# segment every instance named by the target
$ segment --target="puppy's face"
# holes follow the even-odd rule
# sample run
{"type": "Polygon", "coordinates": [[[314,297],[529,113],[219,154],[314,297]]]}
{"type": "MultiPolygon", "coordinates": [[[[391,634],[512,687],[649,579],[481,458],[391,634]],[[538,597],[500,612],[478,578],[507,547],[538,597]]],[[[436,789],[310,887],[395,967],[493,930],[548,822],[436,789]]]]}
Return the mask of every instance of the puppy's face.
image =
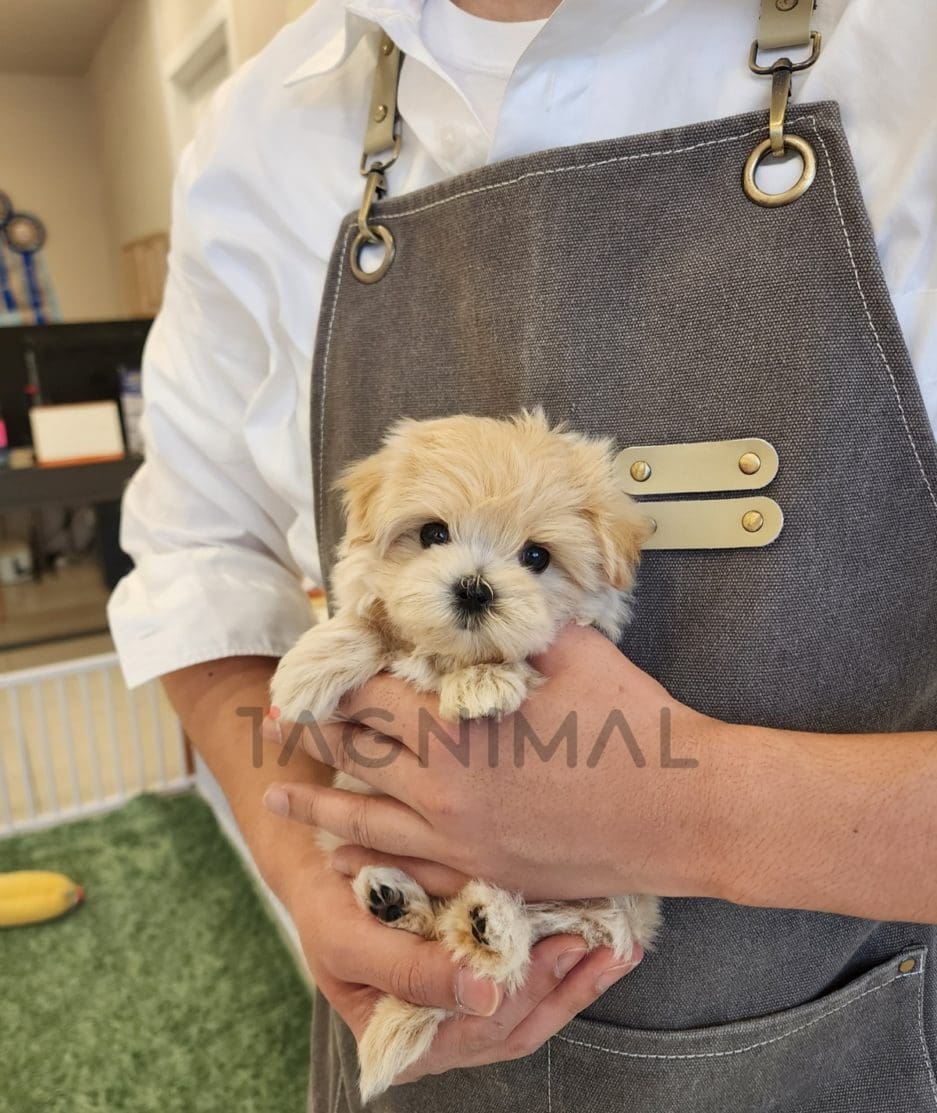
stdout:
{"type": "Polygon", "coordinates": [[[550,428],[541,413],[534,411],[506,421],[462,416],[421,422],[407,421],[396,426],[379,452],[354,466],[342,478],[348,526],[334,580],[340,606],[354,604],[362,613],[378,613],[392,635],[423,653],[437,654],[463,664],[520,659],[547,648],[560,626],[570,621],[595,622],[614,635],[627,615],[626,593],[631,587],[646,524],[630,499],[617,486],[612,473],[611,444],[550,428]]]}

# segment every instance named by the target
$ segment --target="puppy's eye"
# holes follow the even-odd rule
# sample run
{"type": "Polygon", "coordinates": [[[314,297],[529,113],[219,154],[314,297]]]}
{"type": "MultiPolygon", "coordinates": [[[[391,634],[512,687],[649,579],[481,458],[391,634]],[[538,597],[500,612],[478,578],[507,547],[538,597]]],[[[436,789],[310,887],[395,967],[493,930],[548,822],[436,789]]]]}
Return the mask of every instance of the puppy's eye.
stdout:
{"type": "Polygon", "coordinates": [[[550,553],[544,546],[531,542],[522,549],[519,555],[519,559],[521,564],[536,573],[542,573],[548,566],[550,562],[550,553]]]}
{"type": "Polygon", "coordinates": [[[420,540],[423,547],[427,548],[434,545],[445,544],[450,540],[449,530],[446,523],[435,521],[424,524],[420,531],[420,540]]]}

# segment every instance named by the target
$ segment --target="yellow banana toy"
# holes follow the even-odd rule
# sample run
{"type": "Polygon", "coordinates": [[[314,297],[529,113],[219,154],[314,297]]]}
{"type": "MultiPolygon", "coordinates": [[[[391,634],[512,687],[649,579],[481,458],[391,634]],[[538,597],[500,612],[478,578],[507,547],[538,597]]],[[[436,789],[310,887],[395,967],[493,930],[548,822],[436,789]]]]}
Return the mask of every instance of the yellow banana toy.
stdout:
{"type": "Polygon", "coordinates": [[[16,871],[8,873],[0,873],[0,928],[33,924],[59,917],[78,905],[84,900],[84,889],[62,874],[45,871],[16,871]]]}

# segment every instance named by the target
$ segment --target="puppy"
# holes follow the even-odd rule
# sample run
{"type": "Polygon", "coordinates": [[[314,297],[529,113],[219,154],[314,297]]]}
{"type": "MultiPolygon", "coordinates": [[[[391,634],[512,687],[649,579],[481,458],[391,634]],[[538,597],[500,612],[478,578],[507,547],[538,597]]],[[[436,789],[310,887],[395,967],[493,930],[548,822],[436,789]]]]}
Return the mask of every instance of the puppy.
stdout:
{"type": "MultiPolygon", "coordinates": [[[[272,682],[271,700],[286,721],[333,719],[341,697],[384,669],[439,697],[439,714],[449,721],[515,712],[541,679],[527,659],[546,650],[564,624],[594,625],[615,640],[629,616],[629,597],[647,522],[613,477],[613,443],[550,427],[540,409],[502,420],[467,416],[397,423],[377,453],[351,466],[339,480],[348,525],[331,578],[334,617],[310,629],[282,659],[272,682]]],[[[658,899],[643,895],[572,902],[530,903],[476,879],[449,902],[434,899],[401,870],[368,866],[352,882],[361,907],[389,925],[441,941],[477,975],[492,978],[512,993],[524,982],[534,941],[563,931],[581,935],[590,949],[608,945],[619,959],[629,959],[635,941],[649,948],[658,926],[658,899]]],[[[359,1046],[361,1097],[368,1102],[425,1052],[446,1012],[385,997],[377,1005],[359,1046]]],[[[368,794],[370,786],[339,773],[337,786],[368,794]]],[[[331,849],[338,842],[327,835],[322,844],[331,849]]]]}

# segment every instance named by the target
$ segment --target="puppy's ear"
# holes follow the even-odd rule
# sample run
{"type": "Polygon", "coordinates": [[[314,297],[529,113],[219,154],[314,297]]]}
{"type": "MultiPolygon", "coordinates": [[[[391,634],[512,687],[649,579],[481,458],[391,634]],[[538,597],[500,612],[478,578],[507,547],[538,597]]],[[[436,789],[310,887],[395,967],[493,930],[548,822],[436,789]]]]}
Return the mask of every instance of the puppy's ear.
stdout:
{"type": "Polygon", "coordinates": [[[587,514],[596,536],[603,573],[611,585],[618,590],[628,591],[632,588],[644,541],[650,536],[651,528],[648,519],[640,513],[637,507],[626,494],[617,492],[590,507],[587,514]]]}
{"type": "Polygon", "coordinates": [[[385,476],[384,463],[380,452],[348,467],[335,484],[336,489],[342,492],[346,523],[345,541],[349,545],[372,543],[376,537],[378,520],[377,501],[385,476]]]}

